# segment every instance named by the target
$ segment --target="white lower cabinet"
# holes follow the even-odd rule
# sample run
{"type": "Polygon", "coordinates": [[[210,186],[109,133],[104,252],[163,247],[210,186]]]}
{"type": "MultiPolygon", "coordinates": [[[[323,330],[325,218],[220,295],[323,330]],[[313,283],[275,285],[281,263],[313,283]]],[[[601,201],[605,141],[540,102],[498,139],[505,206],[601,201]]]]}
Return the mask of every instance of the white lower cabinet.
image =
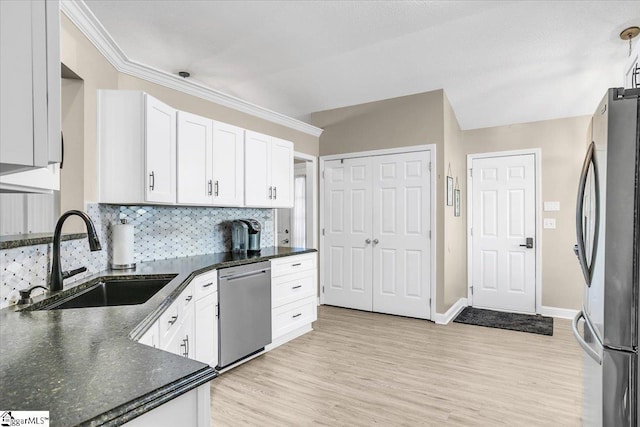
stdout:
{"type": "Polygon", "coordinates": [[[317,270],[316,253],[311,253],[275,259],[271,261],[272,283],[272,341],[276,346],[294,337],[311,329],[311,325],[317,318],[317,270]]]}
{"type": "Polygon", "coordinates": [[[217,363],[217,345],[218,341],[217,326],[217,271],[213,270],[195,277],[170,306],[161,314],[159,318],[145,333],[140,339],[140,343],[203,362],[215,367],[217,363]]]}
{"type": "Polygon", "coordinates": [[[215,367],[218,363],[218,341],[217,320],[217,301],[218,293],[214,292],[195,302],[195,311],[194,352],[191,357],[197,360],[215,367]]]}
{"type": "Polygon", "coordinates": [[[210,414],[210,384],[206,383],[165,403],[150,411],[124,424],[129,427],[181,426],[198,427],[208,427],[211,425],[210,414]]]}

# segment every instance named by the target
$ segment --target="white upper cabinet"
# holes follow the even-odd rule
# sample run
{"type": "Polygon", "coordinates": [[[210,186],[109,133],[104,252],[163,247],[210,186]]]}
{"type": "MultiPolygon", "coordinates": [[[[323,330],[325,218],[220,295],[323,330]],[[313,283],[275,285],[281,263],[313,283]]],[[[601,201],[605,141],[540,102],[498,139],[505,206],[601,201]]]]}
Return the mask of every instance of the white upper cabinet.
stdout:
{"type": "Polygon", "coordinates": [[[288,208],[293,207],[293,143],[186,112],[179,111],[140,91],[112,90],[98,90],[99,202],[118,204],[177,204],[205,206],[288,208]]]}
{"type": "Polygon", "coordinates": [[[60,50],[59,33],[60,21],[58,0],[37,1],[0,1],[0,55],[3,59],[0,63],[0,151],[0,174],[29,169],[46,167],[51,163],[60,163],[62,154],[60,132],[60,50]]]}
{"type": "Polygon", "coordinates": [[[213,126],[212,120],[185,112],[179,111],[178,116],[177,145],[177,171],[178,175],[177,184],[177,203],[205,205],[211,204],[213,191],[212,172],[213,126]]]}
{"type": "Polygon", "coordinates": [[[98,94],[98,126],[100,203],[145,203],[176,204],[176,110],[152,97],[139,91],[100,90],[98,94]]]}
{"type": "Polygon", "coordinates": [[[273,187],[273,192],[272,207],[293,207],[293,186],[294,172],[293,145],[291,142],[273,137],[271,148],[271,184],[273,187]]]}
{"type": "Polygon", "coordinates": [[[176,110],[148,95],[145,95],[145,117],[146,123],[145,136],[145,147],[146,169],[148,183],[146,187],[145,202],[176,203],[176,110]]]}
{"type": "Polygon", "coordinates": [[[244,202],[244,129],[223,123],[214,121],[213,126],[213,204],[217,206],[242,206],[244,202]]]}
{"type": "Polygon", "coordinates": [[[256,206],[258,207],[271,206],[272,198],[272,188],[270,184],[271,179],[270,175],[271,137],[269,136],[250,131],[245,131],[245,202],[246,206],[256,206]]]}
{"type": "Polygon", "coordinates": [[[246,131],[245,136],[245,205],[255,207],[293,207],[293,143],[251,131],[246,131]]]}
{"type": "Polygon", "coordinates": [[[243,206],[243,141],[244,133],[243,129],[189,113],[178,112],[178,135],[177,140],[178,152],[177,156],[178,164],[177,186],[178,190],[178,203],[196,205],[235,206],[243,206]]]}

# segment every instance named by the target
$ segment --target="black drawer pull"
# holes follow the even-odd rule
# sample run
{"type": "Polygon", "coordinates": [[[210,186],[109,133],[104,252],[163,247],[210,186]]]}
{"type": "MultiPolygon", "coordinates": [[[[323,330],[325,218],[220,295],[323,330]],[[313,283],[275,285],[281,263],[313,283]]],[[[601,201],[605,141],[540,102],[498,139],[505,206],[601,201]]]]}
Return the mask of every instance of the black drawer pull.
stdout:
{"type": "Polygon", "coordinates": [[[298,314],[292,316],[292,318],[296,318],[302,315],[302,313],[298,313],[298,314]]]}
{"type": "Polygon", "coordinates": [[[188,302],[192,300],[193,296],[191,295],[185,298],[186,302],[188,302]]]}
{"type": "Polygon", "coordinates": [[[292,287],[292,289],[297,289],[302,287],[302,285],[299,285],[292,287]]]}
{"type": "Polygon", "coordinates": [[[213,282],[209,282],[211,283],[208,283],[202,286],[204,288],[205,288],[209,287],[213,285],[213,282]]]}
{"type": "Polygon", "coordinates": [[[302,263],[296,263],[294,264],[290,265],[293,267],[294,267],[302,265],[302,263]]]}
{"type": "Polygon", "coordinates": [[[176,316],[172,316],[170,320],[167,322],[171,325],[175,324],[178,318],[177,314],[176,316]]]}

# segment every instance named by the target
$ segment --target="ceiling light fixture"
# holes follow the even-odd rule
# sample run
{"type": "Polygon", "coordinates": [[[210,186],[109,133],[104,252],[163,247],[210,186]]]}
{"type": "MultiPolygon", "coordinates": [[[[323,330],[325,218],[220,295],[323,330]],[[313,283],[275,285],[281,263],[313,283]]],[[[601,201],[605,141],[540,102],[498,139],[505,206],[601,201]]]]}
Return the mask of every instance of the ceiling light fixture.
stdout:
{"type": "Polygon", "coordinates": [[[185,79],[189,77],[190,77],[190,73],[186,71],[179,71],[178,74],[180,77],[186,78],[185,79]]]}
{"type": "Polygon", "coordinates": [[[620,34],[620,38],[623,40],[628,40],[629,44],[629,52],[628,56],[631,56],[632,52],[632,39],[639,35],[640,33],[640,27],[634,26],[624,29],[620,34]]]}

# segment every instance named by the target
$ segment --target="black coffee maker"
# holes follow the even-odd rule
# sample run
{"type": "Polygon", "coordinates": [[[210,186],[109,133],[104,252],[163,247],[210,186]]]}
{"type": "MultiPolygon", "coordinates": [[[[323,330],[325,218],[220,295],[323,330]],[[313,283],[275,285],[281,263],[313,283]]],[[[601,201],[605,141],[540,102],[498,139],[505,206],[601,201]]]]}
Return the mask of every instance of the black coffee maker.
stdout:
{"type": "Polygon", "coordinates": [[[261,225],[256,219],[241,219],[232,221],[232,252],[254,254],[260,252],[260,247],[261,225]]]}

